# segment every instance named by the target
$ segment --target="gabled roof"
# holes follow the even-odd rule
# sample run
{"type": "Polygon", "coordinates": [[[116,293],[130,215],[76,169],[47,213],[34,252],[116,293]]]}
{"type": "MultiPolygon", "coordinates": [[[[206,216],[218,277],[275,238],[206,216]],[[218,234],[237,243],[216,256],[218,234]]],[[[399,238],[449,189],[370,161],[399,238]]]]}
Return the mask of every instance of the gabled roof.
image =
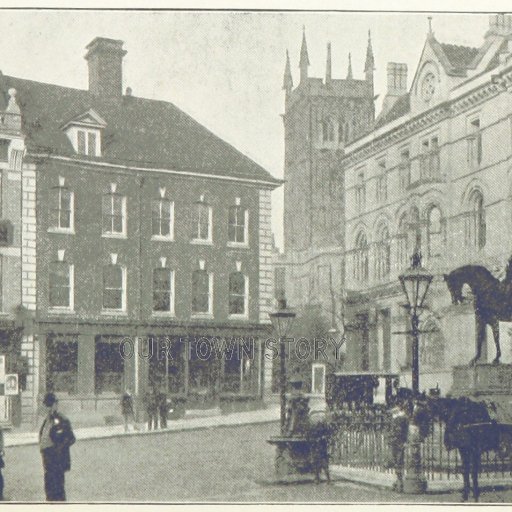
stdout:
{"type": "Polygon", "coordinates": [[[468,69],[474,69],[477,63],[476,58],[479,53],[479,49],[465,46],[442,43],[439,43],[433,34],[428,36],[428,40],[447,74],[453,76],[465,76],[468,69]]]}
{"type": "Polygon", "coordinates": [[[17,91],[17,101],[21,109],[23,126],[28,150],[81,159],[88,158],[105,162],[133,166],[176,170],[263,181],[276,185],[282,182],[274,178],[262,167],[221,139],[170,102],[127,96],[114,100],[92,95],[88,91],[0,75],[0,98],[5,101],[7,89],[14,87],[17,91]],[[102,136],[102,157],[88,157],[76,154],[69,139],[62,128],[70,121],[93,111],[106,124],[102,136]]]}
{"type": "Polygon", "coordinates": [[[89,109],[88,111],[69,120],[62,128],[64,130],[69,126],[74,125],[78,125],[94,127],[103,128],[107,125],[106,121],[97,113],[93,109],[89,109]]]}

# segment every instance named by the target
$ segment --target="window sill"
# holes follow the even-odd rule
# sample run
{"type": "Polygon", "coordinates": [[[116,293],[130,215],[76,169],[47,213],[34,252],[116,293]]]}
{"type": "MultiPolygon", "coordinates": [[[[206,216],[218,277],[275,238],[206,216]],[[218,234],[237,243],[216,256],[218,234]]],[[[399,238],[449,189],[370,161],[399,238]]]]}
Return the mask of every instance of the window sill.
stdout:
{"type": "Polygon", "coordinates": [[[249,249],[249,244],[247,243],[242,243],[238,242],[228,241],[227,243],[227,247],[241,249],[249,249]]]}
{"type": "Polygon", "coordinates": [[[174,312],[158,311],[153,311],[152,313],[152,317],[157,318],[170,318],[168,319],[176,318],[175,314],[174,312]]]}
{"type": "Polygon", "coordinates": [[[171,237],[159,235],[152,235],[151,238],[152,241],[172,242],[174,241],[174,237],[171,237]]]}
{"type": "Polygon", "coordinates": [[[72,315],[76,314],[75,310],[73,309],[65,308],[52,307],[48,308],[48,313],[54,315],[59,314],[72,315]]]}
{"type": "Polygon", "coordinates": [[[65,228],[49,227],[47,230],[48,233],[59,234],[66,234],[75,235],[75,230],[70,228],[65,228]]]}
{"type": "Polygon", "coordinates": [[[214,319],[214,315],[211,313],[192,313],[191,316],[192,319],[209,319],[213,320],[214,319]]]}
{"type": "Polygon", "coordinates": [[[127,237],[126,233],[102,233],[102,238],[124,239],[128,238],[127,237]]]}
{"type": "Polygon", "coordinates": [[[108,316],[112,316],[127,317],[128,315],[127,311],[125,310],[104,309],[103,309],[102,308],[101,315],[108,316]]]}
{"type": "Polygon", "coordinates": [[[198,245],[213,246],[213,241],[211,240],[195,239],[193,239],[189,242],[194,245],[198,245]]]}
{"type": "Polygon", "coordinates": [[[244,314],[232,314],[228,315],[228,320],[243,321],[247,321],[249,320],[248,315],[244,314]]]}

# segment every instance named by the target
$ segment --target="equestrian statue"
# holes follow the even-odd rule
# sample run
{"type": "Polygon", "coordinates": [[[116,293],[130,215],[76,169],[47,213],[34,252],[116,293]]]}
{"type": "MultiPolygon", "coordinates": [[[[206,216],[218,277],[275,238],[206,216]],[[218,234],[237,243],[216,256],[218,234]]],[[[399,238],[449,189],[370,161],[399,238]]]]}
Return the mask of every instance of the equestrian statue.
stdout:
{"type": "Polygon", "coordinates": [[[466,265],[456,269],[450,273],[443,275],[450,292],[453,304],[460,304],[464,302],[462,291],[465,284],[469,286],[474,296],[474,306],[476,322],[476,356],[470,361],[470,365],[476,364],[481,356],[482,348],[485,338],[486,328],[489,324],[492,330],[496,349],[496,356],[492,364],[499,364],[501,353],[499,339],[499,321],[512,321],[512,256],[508,262],[505,278],[501,281],[496,278],[485,267],[477,265],[466,265]]]}

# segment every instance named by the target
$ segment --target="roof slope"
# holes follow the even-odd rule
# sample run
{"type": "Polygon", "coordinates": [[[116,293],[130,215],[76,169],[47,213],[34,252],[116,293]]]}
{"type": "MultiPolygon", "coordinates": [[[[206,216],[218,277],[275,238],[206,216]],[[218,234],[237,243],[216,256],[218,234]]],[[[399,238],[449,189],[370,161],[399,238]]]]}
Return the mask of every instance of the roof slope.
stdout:
{"type": "Polygon", "coordinates": [[[388,111],[378,116],[375,123],[374,128],[375,129],[385,125],[401,117],[406,114],[410,111],[410,94],[408,93],[399,97],[388,111]]]}
{"type": "Polygon", "coordinates": [[[472,64],[476,56],[479,52],[479,48],[468,47],[460,45],[448,44],[444,43],[440,43],[441,46],[449,62],[453,68],[460,69],[466,69],[472,67],[472,64]]]}
{"type": "Polygon", "coordinates": [[[263,168],[218,137],[172,103],[129,96],[124,96],[117,101],[92,95],[87,91],[0,75],[0,91],[5,92],[13,86],[17,91],[17,101],[22,113],[23,129],[27,137],[27,147],[33,151],[46,151],[59,155],[126,165],[187,171],[280,183],[263,168]],[[102,158],[78,156],[62,128],[65,123],[92,108],[108,123],[102,134],[102,158]]]}

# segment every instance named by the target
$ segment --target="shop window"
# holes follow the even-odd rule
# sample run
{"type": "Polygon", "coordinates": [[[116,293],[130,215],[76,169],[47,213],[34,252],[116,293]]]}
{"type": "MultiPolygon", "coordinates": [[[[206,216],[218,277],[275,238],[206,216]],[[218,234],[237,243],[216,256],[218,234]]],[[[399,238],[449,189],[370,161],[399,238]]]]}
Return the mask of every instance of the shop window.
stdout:
{"type": "Polygon", "coordinates": [[[96,394],[107,393],[114,393],[118,395],[122,393],[124,380],[124,360],[121,354],[120,345],[118,341],[98,336],[95,341],[95,390],[96,394]]]}
{"type": "Polygon", "coordinates": [[[78,344],[77,340],[71,339],[72,340],[58,338],[48,337],[46,341],[46,391],[51,392],[77,394],[78,353],[78,344]]]}

